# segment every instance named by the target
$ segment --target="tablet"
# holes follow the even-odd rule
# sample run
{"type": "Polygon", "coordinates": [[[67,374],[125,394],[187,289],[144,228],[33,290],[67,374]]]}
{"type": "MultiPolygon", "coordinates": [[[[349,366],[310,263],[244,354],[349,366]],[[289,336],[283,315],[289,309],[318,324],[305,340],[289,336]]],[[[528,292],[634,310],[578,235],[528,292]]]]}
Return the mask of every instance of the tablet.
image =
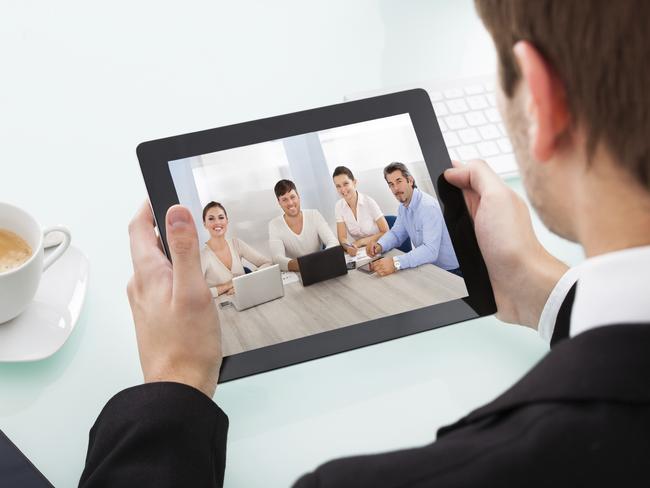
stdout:
{"type": "MultiPolygon", "coordinates": [[[[427,92],[416,89],[146,142],[138,146],[137,153],[156,222],[164,223],[167,209],[178,202],[191,210],[200,239],[202,270],[218,304],[233,298],[218,292],[230,278],[276,263],[281,265],[285,296],[241,311],[219,306],[224,357],[220,378],[222,382],[377,343],[494,313],[496,308],[491,286],[461,191],[448,184],[441,173],[452,165],[427,92]],[[384,221],[391,229],[381,237],[383,257],[401,269],[385,276],[356,269],[305,287],[296,271],[288,271],[299,256],[340,244],[337,233],[343,224],[347,244],[364,237],[375,238],[384,221]],[[334,169],[343,166],[353,174],[355,186],[337,190],[333,181],[334,169]],[[227,268],[213,252],[214,244],[225,239],[232,254],[227,268]],[[402,171],[385,173],[386,166],[399,161],[408,174],[402,171]],[[356,209],[341,198],[356,190],[356,209]]],[[[346,261],[358,269],[371,260],[361,244],[355,256],[346,254],[346,261]]],[[[165,252],[169,255],[164,225],[158,227],[165,252]]]]}

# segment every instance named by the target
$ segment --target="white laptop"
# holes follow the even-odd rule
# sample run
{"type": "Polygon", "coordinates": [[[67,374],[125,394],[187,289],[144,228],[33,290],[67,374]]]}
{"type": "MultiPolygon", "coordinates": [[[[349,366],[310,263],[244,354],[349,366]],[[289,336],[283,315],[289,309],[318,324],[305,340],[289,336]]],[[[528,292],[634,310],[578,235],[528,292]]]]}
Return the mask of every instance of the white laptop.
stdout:
{"type": "Polygon", "coordinates": [[[253,272],[233,278],[234,295],[232,302],[237,310],[241,311],[284,296],[284,290],[281,273],[279,266],[278,264],[265,268],[253,272]]]}

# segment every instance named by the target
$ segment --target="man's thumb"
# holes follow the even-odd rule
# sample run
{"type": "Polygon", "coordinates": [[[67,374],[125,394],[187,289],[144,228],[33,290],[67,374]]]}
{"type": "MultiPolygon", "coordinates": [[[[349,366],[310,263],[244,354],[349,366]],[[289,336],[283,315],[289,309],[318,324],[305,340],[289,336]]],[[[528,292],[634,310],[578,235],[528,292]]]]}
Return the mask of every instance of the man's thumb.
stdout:
{"type": "Polygon", "coordinates": [[[192,290],[198,278],[202,279],[197,231],[191,214],[188,209],[180,205],[174,205],[167,211],[166,220],[167,239],[170,251],[173,269],[174,290],[192,290]]]}

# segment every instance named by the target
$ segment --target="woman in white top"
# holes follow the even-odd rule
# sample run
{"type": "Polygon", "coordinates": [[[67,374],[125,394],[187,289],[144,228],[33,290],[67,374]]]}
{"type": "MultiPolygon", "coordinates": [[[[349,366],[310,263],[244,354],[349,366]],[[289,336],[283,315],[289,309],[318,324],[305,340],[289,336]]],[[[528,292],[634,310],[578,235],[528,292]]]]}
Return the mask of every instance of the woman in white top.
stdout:
{"type": "Polygon", "coordinates": [[[333,179],[337,192],[343,197],[335,204],[335,216],[337,224],[337,234],[339,242],[348,254],[355,256],[358,250],[364,247],[372,240],[376,240],[389,230],[388,223],[376,202],[371,197],[356,191],[356,181],[351,170],[344,166],[337,166],[333,174],[333,179]],[[348,235],[352,238],[353,242],[349,242],[348,235]]]}
{"type": "Polygon", "coordinates": [[[225,208],[220,203],[212,201],[206,205],[203,211],[203,224],[210,234],[210,238],[206,243],[201,252],[201,266],[206,281],[214,296],[234,293],[232,278],[245,274],[241,257],[258,268],[271,265],[271,260],[250,246],[240,239],[226,239],[226,234],[228,226],[228,218],[225,208]]]}

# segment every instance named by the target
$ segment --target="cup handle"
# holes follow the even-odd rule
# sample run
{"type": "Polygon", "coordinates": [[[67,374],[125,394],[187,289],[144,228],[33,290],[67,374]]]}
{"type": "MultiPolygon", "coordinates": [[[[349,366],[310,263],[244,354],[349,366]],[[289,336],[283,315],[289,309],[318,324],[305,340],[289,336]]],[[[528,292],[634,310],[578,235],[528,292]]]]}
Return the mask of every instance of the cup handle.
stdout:
{"type": "Polygon", "coordinates": [[[43,229],[43,238],[44,240],[46,235],[52,232],[57,231],[62,233],[64,237],[62,242],[58,245],[54,251],[52,251],[44,261],[43,268],[43,272],[48,268],[65,252],[69,246],[71,241],[71,234],[70,230],[66,227],[62,226],[51,226],[43,229]]]}

